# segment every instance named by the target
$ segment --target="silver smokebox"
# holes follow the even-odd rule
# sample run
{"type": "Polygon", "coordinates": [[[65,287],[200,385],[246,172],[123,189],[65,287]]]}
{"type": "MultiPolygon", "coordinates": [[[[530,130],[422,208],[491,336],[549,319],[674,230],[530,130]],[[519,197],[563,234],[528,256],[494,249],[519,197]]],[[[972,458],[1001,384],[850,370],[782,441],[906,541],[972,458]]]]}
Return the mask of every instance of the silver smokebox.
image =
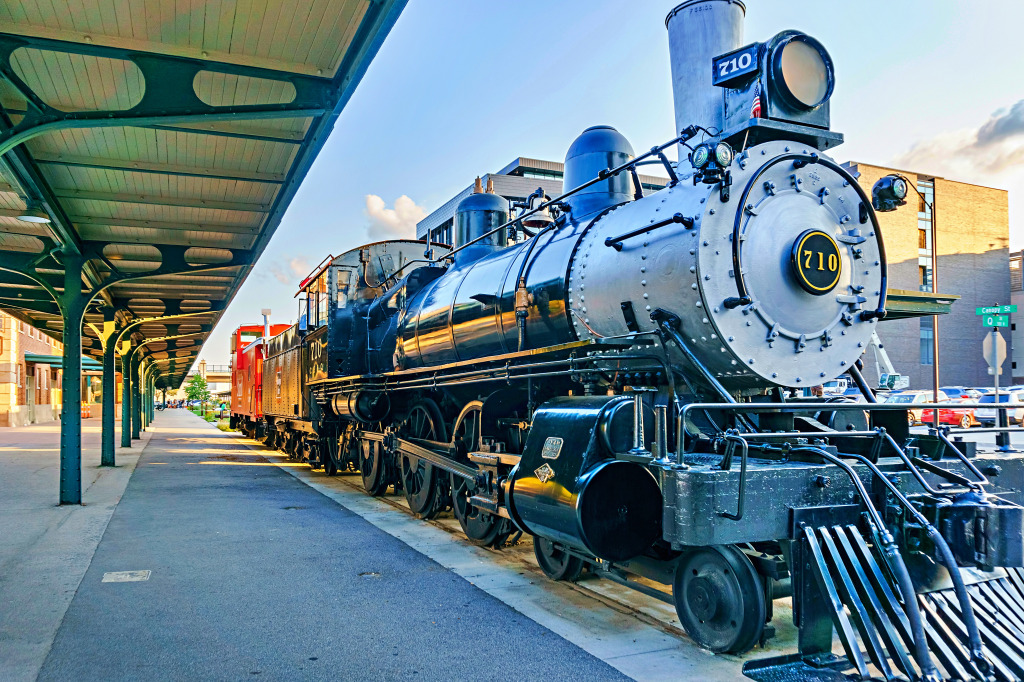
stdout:
{"type": "Polygon", "coordinates": [[[723,131],[725,115],[725,90],[712,84],[712,58],[743,46],[743,23],[746,5],[739,0],[687,0],[671,11],[665,19],[668,32],[676,127],[677,134],[688,126],[697,125],[716,131],[723,131]]]}

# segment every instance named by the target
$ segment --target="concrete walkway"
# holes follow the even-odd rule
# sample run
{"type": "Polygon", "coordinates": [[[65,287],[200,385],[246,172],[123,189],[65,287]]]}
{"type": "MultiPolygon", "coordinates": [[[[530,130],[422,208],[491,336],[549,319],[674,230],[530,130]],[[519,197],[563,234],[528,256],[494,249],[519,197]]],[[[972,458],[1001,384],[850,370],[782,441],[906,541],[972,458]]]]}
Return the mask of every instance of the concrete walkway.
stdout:
{"type": "MultiPolygon", "coordinates": [[[[288,474],[285,468],[184,410],[158,412],[150,440],[93,556],[57,631],[38,677],[43,680],[224,679],[460,680],[465,679],[625,679],[621,673],[288,474]]],[[[66,553],[48,541],[52,551],[45,572],[70,574],[89,563],[88,552],[66,553]]],[[[39,593],[25,570],[7,586],[25,602],[39,593]]],[[[0,647],[0,677],[7,678],[17,651],[0,647]]],[[[31,679],[30,656],[25,656],[17,679],[31,679]]],[[[92,508],[88,505],[65,515],[65,526],[92,508]]],[[[0,510],[0,528],[9,528],[6,510],[0,510]]],[[[49,611],[18,622],[57,615],[49,611]]],[[[56,496],[56,478],[49,499],[56,496]]]]}
{"type": "Polygon", "coordinates": [[[35,680],[58,629],[134,469],[137,459],[153,431],[144,432],[142,441],[134,441],[132,449],[116,449],[116,468],[100,468],[100,428],[98,419],[83,422],[83,457],[82,470],[83,506],[58,506],[59,482],[59,422],[12,428],[0,428],[0,680],[35,680]]]}

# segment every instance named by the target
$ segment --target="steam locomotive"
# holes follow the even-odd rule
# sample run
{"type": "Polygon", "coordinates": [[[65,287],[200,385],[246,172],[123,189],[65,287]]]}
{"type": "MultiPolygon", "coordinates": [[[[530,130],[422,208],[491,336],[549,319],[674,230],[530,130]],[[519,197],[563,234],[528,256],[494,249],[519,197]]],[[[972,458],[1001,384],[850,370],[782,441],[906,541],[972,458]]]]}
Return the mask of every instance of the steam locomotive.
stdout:
{"type": "Polygon", "coordinates": [[[743,653],[772,636],[772,600],[791,596],[800,638],[796,655],[746,664],[750,678],[1019,679],[1024,673],[1024,469],[1016,452],[984,452],[949,428],[911,434],[905,406],[879,403],[860,372],[860,358],[886,311],[886,256],[874,210],[896,209],[908,191],[902,178],[884,178],[868,197],[853,176],[825,153],[843,140],[828,124],[835,71],[821,43],[798,31],[783,31],[765,43],[742,43],[743,3],[736,0],[688,0],[667,16],[679,137],[637,156],[625,137],[608,125],[588,128],[571,144],[565,159],[564,194],[551,199],[541,190],[515,205],[481,187],[457,206],[453,245],[401,239],[368,244],[324,261],[300,286],[301,318],[279,334],[242,327],[232,340],[237,379],[232,419],[240,429],[328,473],[358,472],[368,494],[402,493],[413,513],[427,519],[451,509],[471,543],[500,548],[514,532],[531,534],[539,567],[553,580],[575,580],[585,569],[674,603],[682,625],[697,643],[715,652],[743,653]],[[861,389],[867,403],[808,401],[791,395],[847,373],[861,389]],[[647,164],[661,166],[669,186],[646,196],[636,173],[647,164]],[[835,634],[846,656],[832,655],[835,634]],[[678,164],[665,156],[678,146],[678,164]]]}

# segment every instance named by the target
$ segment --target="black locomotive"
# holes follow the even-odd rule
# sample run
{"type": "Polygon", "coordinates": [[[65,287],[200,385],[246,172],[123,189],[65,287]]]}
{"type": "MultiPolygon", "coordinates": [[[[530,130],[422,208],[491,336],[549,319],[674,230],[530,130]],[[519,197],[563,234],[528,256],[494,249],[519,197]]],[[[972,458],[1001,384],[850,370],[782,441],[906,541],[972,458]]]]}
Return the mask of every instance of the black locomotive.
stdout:
{"type": "MultiPolygon", "coordinates": [[[[481,190],[457,207],[454,245],[395,240],[370,244],[325,261],[301,286],[302,314],[294,328],[269,340],[263,372],[263,438],[331,474],[357,470],[369,495],[400,490],[414,513],[428,519],[451,508],[471,542],[499,548],[515,532],[531,534],[540,567],[552,579],[573,580],[585,569],[631,585],[636,575],[667,585],[683,626],[696,642],[716,652],[745,652],[772,635],[772,600],[792,595],[800,637],[796,656],[748,665],[746,673],[755,679],[835,679],[843,669],[858,677],[929,679],[1020,678],[1024,673],[1024,564],[1021,456],[1011,452],[982,452],[947,428],[912,435],[902,406],[879,403],[859,372],[860,356],[885,311],[886,259],[873,204],[849,173],[824,153],[843,139],[829,129],[828,101],[834,84],[831,59],[817,40],[792,30],[766,42],[741,46],[742,3],[731,0],[690,0],[668,16],[680,137],[637,156],[623,136],[607,125],[587,129],[565,156],[565,194],[552,200],[539,191],[511,212],[505,199],[481,190]],[[847,373],[862,389],[866,403],[809,402],[788,396],[847,373]],[[661,164],[670,185],[646,197],[636,176],[639,166],[661,164]],[[664,151],[678,144],[681,162],[669,163],[664,151]],[[830,656],[836,632],[846,658],[830,656]]],[[[907,192],[891,182],[879,192],[907,192]]]]}

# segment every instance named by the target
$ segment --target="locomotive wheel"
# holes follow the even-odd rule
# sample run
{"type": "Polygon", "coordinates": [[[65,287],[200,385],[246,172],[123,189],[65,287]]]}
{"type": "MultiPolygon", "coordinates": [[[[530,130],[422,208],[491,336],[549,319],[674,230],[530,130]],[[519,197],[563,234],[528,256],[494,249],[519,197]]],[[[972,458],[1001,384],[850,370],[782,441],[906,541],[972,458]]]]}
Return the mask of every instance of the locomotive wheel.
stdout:
{"type": "Polygon", "coordinates": [[[452,474],[452,501],[453,511],[469,541],[480,546],[501,547],[511,534],[512,528],[506,519],[482,510],[470,504],[469,500],[471,493],[468,483],[463,477],[452,474]]]}
{"type": "Polygon", "coordinates": [[[383,446],[375,441],[365,440],[361,442],[359,465],[364,488],[369,495],[377,497],[384,494],[390,483],[390,478],[385,460],[383,446]]]}
{"type": "Polygon", "coordinates": [[[743,653],[752,648],[760,639],[766,618],[766,603],[761,579],[747,556],[734,545],[697,548],[684,555],[677,567],[673,588],[677,614],[688,635],[699,645],[717,653],[743,653]]]}
{"type": "MultiPolygon", "coordinates": [[[[468,503],[473,491],[464,477],[453,475],[451,477],[453,511],[467,537],[474,545],[500,547],[511,533],[511,527],[503,518],[480,509],[468,503]]],[[[456,453],[459,461],[468,462],[467,452],[479,450],[480,442],[480,420],[483,403],[479,401],[473,401],[467,405],[457,419],[453,431],[453,442],[456,446],[456,453]]]]}
{"type": "MultiPolygon", "coordinates": [[[[448,478],[427,462],[415,457],[402,453],[401,458],[400,473],[404,493],[412,512],[421,518],[430,519],[434,518],[446,507],[448,478]]],[[[422,400],[413,405],[405,422],[402,433],[405,437],[445,442],[444,423],[439,409],[433,401],[422,400]]]]}
{"type": "Polygon", "coordinates": [[[572,555],[562,547],[544,538],[535,536],[533,540],[535,556],[540,567],[548,578],[558,581],[574,581],[578,579],[582,572],[584,565],[583,560],[572,555]]]}

